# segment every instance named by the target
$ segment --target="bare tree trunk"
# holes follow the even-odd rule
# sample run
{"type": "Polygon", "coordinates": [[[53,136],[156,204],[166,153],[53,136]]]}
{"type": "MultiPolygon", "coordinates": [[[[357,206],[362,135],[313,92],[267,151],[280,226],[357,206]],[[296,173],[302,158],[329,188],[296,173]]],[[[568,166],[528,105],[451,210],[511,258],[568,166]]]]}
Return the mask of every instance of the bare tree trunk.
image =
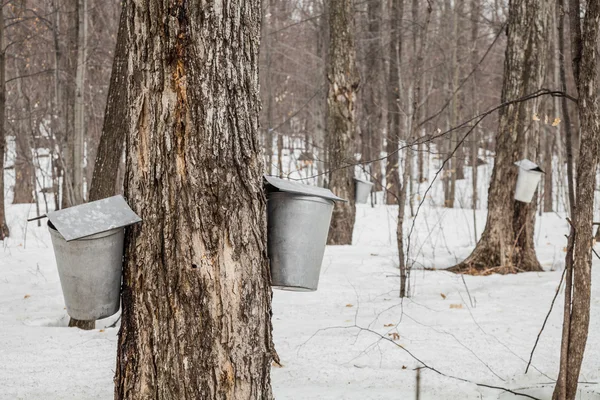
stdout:
{"type": "Polygon", "coordinates": [[[126,140],[127,162],[125,194],[134,211],[145,221],[128,232],[124,262],[122,323],[119,335],[115,388],[115,399],[271,399],[270,370],[273,351],[270,320],[271,306],[270,274],[266,254],[266,204],[262,187],[263,162],[259,142],[258,56],[260,36],[260,0],[232,1],[217,7],[207,7],[199,0],[181,1],[150,0],[126,2],[128,63],[127,86],[130,111],[126,140]],[[149,61],[157,68],[147,68],[149,61]]]}
{"type": "Polygon", "coordinates": [[[329,88],[327,102],[328,119],[329,181],[329,187],[337,196],[347,199],[348,203],[340,204],[334,208],[328,239],[328,245],[352,245],[352,236],[355,219],[354,184],[354,138],[356,126],[355,113],[356,92],[358,88],[359,80],[355,64],[356,58],[354,39],[354,26],[352,0],[332,0],[329,4],[330,42],[329,47],[329,63],[328,74],[329,88]]]}
{"type": "MultiPolygon", "coordinates": [[[[362,142],[361,161],[365,161],[379,158],[382,148],[383,115],[382,104],[383,83],[382,78],[384,76],[381,32],[382,18],[382,0],[374,0],[367,3],[368,19],[368,43],[366,51],[367,58],[365,68],[366,73],[364,81],[368,82],[363,86],[364,100],[364,116],[362,126],[362,142]]],[[[381,162],[377,161],[368,165],[370,172],[373,176],[374,191],[380,191],[382,187],[379,183],[381,178],[381,162]]]]}
{"type": "Polygon", "coordinates": [[[6,221],[4,199],[4,167],[5,147],[6,143],[5,138],[5,121],[6,99],[5,81],[6,55],[4,24],[4,8],[3,4],[0,8],[0,240],[3,240],[9,236],[9,230],[6,221]]]}
{"type": "Polygon", "coordinates": [[[402,57],[402,40],[401,29],[404,13],[404,0],[391,0],[391,16],[390,20],[391,30],[390,36],[389,63],[387,99],[388,112],[386,150],[387,154],[386,163],[386,204],[390,205],[397,204],[400,193],[399,164],[399,143],[401,131],[401,105],[400,64],[402,57]]]}
{"type": "Polygon", "coordinates": [[[127,7],[122,7],[109,87],[104,116],[102,131],[96,157],[91,185],[89,193],[89,200],[93,201],[112,196],[119,192],[120,183],[117,172],[120,168],[125,138],[128,127],[128,107],[124,106],[128,104],[127,91],[127,65],[126,30],[127,18],[125,12],[127,7]]]}
{"type": "MultiPolygon", "coordinates": [[[[35,185],[34,181],[35,171],[32,157],[31,146],[31,133],[29,123],[29,119],[22,115],[18,115],[17,127],[15,136],[16,150],[16,158],[14,163],[15,171],[15,180],[13,204],[29,204],[35,201],[34,197],[35,185]]],[[[24,92],[22,79],[17,79],[16,82],[18,96],[17,106],[19,110],[27,112],[26,101],[27,97],[24,92]]],[[[20,71],[19,62],[15,58],[15,70],[20,71]]]]}
{"type": "Polygon", "coordinates": [[[572,296],[571,309],[565,308],[564,322],[569,324],[568,329],[563,329],[563,347],[561,353],[561,367],[553,398],[560,400],[572,400],[576,398],[578,381],[588,335],[590,314],[592,253],[593,239],[594,194],[596,185],[596,173],[600,157],[600,121],[598,117],[600,111],[596,91],[589,89],[597,87],[598,83],[597,63],[598,51],[597,43],[600,29],[600,3],[594,0],[588,0],[582,28],[579,24],[579,15],[580,5],[578,0],[571,0],[570,13],[576,16],[570,20],[577,19],[577,23],[571,25],[573,67],[579,96],[578,104],[581,133],[577,172],[576,196],[570,240],[571,251],[567,251],[567,264],[572,264],[573,287],[566,286],[565,299],[570,301],[572,296]]]}
{"type": "MultiPolygon", "coordinates": [[[[404,250],[404,240],[403,225],[405,214],[405,206],[407,198],[407,192],[411,175],[410,171],[412,162],[411,152],[411,148],[407,146],[405,154],[405,161],[402,185],[399,196],[399,206],[397,224],[397,242],[399,257],[400,279],[400,297],[408,297],[410,293],[409,281],[410,275],[410,266],[407,261],[404,250]]],[[[421,101],[421,85],[423,80],[425,51],[427,44],[428,29],[431,16],[432,9],[430,4],[428,4],[424,22],[418,26],[422,27],[415,33],[413,44],[416,50],[416,39],[418,35],[421,39],[416,55],[413,74],[415,82],[412,105],[412,111],[410,125],[410,132],[407,136],[407,143],[411,141],[418,133],[419,106],[421,101]]],[[[412,12],[414,21],[417,22],[418,12],[418,0],[413,0],[413,5],[412,12]]]]}
{"type": "MultiPolygon", "coordinates": [[[[471,40],[472,49],[471,54],[471,65],[473,72],[472,93],[472,102],[475,115],[479,115],[479,99],[477,87],[478,50],[477,43],[479,27],[480,0],[471,0],[471,40]]],[[[478,191],[478,159],[479,143],[481,130],[476,126],[470,141],[471,146],[470,151],[471,160],[470,158],[472,177],[472,202],[474,235],[475,243],[478,237],[477,230],[477,221],[478,191]]]]}
{"type": "MultiPolygon", "coordinates": [[[[536,108],[536,101],[529,101],[510,105],[500,110],[499,128],[496,137],[496,157],[488,197],[488,213],[485,230],[471,255],[464,261],[449,270],[456,272],[474,273],[489,272],[512,273],[524,271],[542,271],[541,266],[536,256],[533,239],[536,202],[528,204],[517,202],[513,199],[517,176],[517,168],[512,164],[525,156],[535,158],[533,148],[538,141],[530,137],[535,129],[531,125],[536,108]]],[[[504,68],[504,79],[502,95],[502,102],[514,100],[538,90],[543,83],[547,54],[547,38],[549,14],[549,5],[547,0],[524,0],[511,2],[509,8],[508,36],[504,68]]]]}
{"type": "MultiPolygon", "coordinates": [[[[272,175],[273,169],[273,94],[271,69],[272,65],[272,34],[268,31],[273,31],[277,29],[272,23],[268,25],[270,29],[267,29],[266,23],[267,19],[263,17],[261,29],[263,33],[264,48],[266,55],[266,77],[264,84],[267,95],[267,125],[265,128],[265,138],[266,168],[266,172],[268,175],[272,175]]],[[[265,6],[266,14],[270,14],[270,19],[271,23],[275,19],[273,16],[273,0],[264,0],[265,6]]]]}
{"type": "Polygon", "coordinates": [[[72,164],[72,176],[73,200],[76,204],[80,204],[84,202],[83,186],[83,164],[84,148],[85,126],[85,77],[87,54],[87,0],[77,0],[77,60],[75,81],[74,112],[74,120],[72,164]]]}

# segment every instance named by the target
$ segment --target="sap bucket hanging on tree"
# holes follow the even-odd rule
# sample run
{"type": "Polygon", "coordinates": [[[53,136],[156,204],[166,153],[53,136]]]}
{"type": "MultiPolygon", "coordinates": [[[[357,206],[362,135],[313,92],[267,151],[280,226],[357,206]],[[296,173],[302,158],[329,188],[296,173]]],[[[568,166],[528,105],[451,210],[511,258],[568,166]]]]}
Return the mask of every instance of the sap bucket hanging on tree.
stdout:
{"type": "Polygon", "coordinates": [[[355,202],[359,204],[363,204],[367,203],[373,186],[373,183],[357,178],[354,178],[355,184],[355,202]]]}
{"type": "Polygon", "coordinates": [[[112,197],[48,213],[48,226],[50,232],[67,312],[73,318],[80,320],[95,320],[105,318],[119,311],[120,301],[121,274],[124,240],[124,227],[142,221],[131,209],[121,195],[112,197]]]}
{"type": "Polygon", "coordinates": [[[267,249],[270,262],[272,286],[276,288],[295,291],[317,291],[321,266],[323,258],[333,209],[335,201],[346,201],[333,194],[330,190],[313,186],[288,181],[265,175],[265,188],[267,195],[268,248],[267,249]]]}
{"type": "Polygon", "coordinates": [[[519,171],[514,198],[518,201],[529,203],[531,202],[542,176],[544,172],[538,165],[527,159],[524,159],[515,163],[519,167],[519,171]]]}

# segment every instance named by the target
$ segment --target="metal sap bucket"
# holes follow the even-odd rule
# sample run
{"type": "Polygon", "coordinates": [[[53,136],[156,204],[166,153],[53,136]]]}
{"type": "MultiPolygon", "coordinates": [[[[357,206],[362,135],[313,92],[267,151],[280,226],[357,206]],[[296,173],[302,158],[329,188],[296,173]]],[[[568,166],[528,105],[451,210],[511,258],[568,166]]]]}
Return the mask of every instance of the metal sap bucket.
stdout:
{"type": "Polygon", "coordinates": [[[272,177],[265,177],[267,196],[267,228],[268,245],[267,250],[270,261],[271,277],[271,283],[274,288],[295,291],[313,291],[317,290],[321,268],[333,209],[335,201],[344,201],[326,189],[301,184],[272,177]]]}
{"type": "Polygon", "coordinates": [[[369,196],[371,192],[372,188],[374,184],[370,182],[356,178],[354,178],[355,184],[355,202],[360,204],[364,204],[368,202],[369,196]]]}
{"type": "Polygon", "coordinates": [[[48,227],[50,232],[65,302],[68,314],[75,319],[89,321],[105,318],[114,314],[119,310],[120,300],[121,276],[124,245],[124,227],[141,221],[140,217],[131,210],[122,196],[114,196],[108,198],[48,213],[48,227]]]}
{"type": "Polygon", "coordinates": [[[119,311],[120,301],[121,276],[124,240],[124,228],[114,229],[83,238],[67,242],[49,221],[48,227],[50,232],[67,312],[72,317],[79,320],[96,320],[108,317],[119,311]]]}
{"type": "Polygon", "coordinates": [[[525,159],[515,163],[519,168],[519,172],[516,186],[514,199],[521,202],[530,203],[533,199],[535,193],[542,176],[543,172],[539,166],[529,160],[525,159]]]}

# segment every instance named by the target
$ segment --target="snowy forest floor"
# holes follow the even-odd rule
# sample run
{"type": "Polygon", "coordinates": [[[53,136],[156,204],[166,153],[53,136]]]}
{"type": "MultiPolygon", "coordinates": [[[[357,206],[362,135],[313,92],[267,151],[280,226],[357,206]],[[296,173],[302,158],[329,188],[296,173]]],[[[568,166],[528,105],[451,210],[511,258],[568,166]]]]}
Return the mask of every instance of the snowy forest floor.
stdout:
{"type": "MultiPolygon", "coordinates": [[[[564,265],[567,227],[564,217],[546,212],[536,223],[536,243],[538,256],[546,272],[499,276],[461,276],[442,271],[468,255],[474,245],[472,211],[425,206],[417,219],[411,238],[409,257],[415,260],[410,282],[412,297],[401,301],[398,297],[399,282],[395,241],[397,207],[358,205],[353,246],[327,247],[318,291],[313,293],[275,292],[273,299],[274,341],[283,366],[272,368],[273,393],[277,399],[415,399],[416,368],[422,366],[410,353],[447,377],[428,369],[421,369],[421,399],[499,399],[520,398],[502,390],[478,386],[474,383],[506,388],[541,399],[550,399],[559,364],[563,299],[561,290],[540,340],[528,375],[524,373],[530,353],[556,291],[564,265]]],[[[97,322],[96,330],[86,331],[66,327],[68,322],[47,227],[25,222],[26,217],[36,215],[33,206],[6,206],[12,235],[0,251],[0,399],[112,399],[118,328],[109,328],[117,316],[97,322]]],[[[600,399],[600,278],[597,270],[593,275],[590,332],[579,387],[581,399],[600,399]]],[[[484,228],[485,211],[477,211],[478,232],[484,228]]],[[[413,219],[408,219],[405,228],[410,231],[413,219]]],[[[594,270],[600,267],[600,260],[594,259],[594,270]]]]}

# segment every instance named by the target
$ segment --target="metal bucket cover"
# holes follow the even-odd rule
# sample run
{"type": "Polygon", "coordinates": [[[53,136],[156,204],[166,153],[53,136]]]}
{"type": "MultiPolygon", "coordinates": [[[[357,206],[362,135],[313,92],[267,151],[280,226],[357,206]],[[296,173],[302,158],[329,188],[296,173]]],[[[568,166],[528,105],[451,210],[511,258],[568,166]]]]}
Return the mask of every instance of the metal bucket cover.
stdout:
{"type": "Polygon", "coordinates": [[[517,166],[527,171],[532,172],[545,173],[538,165],[531,161],[527,159],[524,159],[513,163],[517,166]]]}
{"type": "Polygon", "coordinates": [[[134,224],[142,221],[140,217],[133,212],[121,195],[115,196],[56,211],[50,212],[47,215],[51,223],[62,236],[68,241],[79,239],[92,235],[134,224]]]}
{"type": "Polygon", "coordinates": [[[265,175],[264,178],[267,184],[267,190],[274,191],[285,192],[299,195],[312,196],[337,201],[348,202],[346,200],[336,196],[328,189],[310,185],[303,184],[265,175]]]}

